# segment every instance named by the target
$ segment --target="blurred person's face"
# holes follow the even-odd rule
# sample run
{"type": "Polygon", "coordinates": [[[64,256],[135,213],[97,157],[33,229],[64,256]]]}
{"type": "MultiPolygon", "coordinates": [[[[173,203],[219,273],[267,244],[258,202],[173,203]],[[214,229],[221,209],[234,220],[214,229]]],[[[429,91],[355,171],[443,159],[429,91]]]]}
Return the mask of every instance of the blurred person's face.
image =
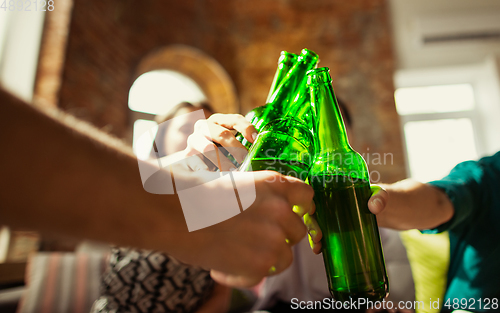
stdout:
{"type": "MultiPolygon", "coordinates": [[[[185,149],[187,146],[187,138],[192,134],[194,130],[194,126],[197,120],[191,116],[187,114],[198,110],[200,110],[196,108],[181,108],[177,113],[171,121],[168,128],[164,138],[164,146],[166,151],[166,155],[169,155],[185,149]]],[[[207,118],[213,113],[204,109],[205,117],[207,118]]]]}

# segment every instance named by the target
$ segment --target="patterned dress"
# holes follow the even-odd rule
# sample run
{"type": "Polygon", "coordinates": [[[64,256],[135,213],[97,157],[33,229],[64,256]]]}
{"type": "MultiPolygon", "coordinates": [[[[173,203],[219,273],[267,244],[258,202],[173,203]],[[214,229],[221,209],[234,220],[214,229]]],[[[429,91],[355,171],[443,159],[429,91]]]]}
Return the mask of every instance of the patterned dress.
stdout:
{"type": "Polygon", "coordinates": [[[208,271],[199,268],[184,264],[169,256],[158,252],[120,248],[113,248],[109,264],[103,276],[101,296],[93,305],[91,313],[113,313],[122,312],[141,313],[146,312],[159,313],[168,312],[183,313],[192,312],[197,309],[210,294],[214,284],[208,271]]]}

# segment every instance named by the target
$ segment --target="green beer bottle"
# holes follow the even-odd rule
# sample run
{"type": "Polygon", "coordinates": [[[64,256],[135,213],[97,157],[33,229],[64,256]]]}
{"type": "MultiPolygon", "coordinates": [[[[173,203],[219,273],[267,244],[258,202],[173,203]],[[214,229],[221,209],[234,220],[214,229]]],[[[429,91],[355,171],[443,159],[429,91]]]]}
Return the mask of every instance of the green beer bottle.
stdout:
{"type": "Polygon", "coordinates": [[[267,124],[257,137],[242,165],[240,171],[274,170],[282,174],[299,178],[305,181],[307,177],[311,163],[314,150],[314,141],[312,133],[300,120],[289,118],[281,118],[273,121],[267,124]]]}
{"type": "MultiPolygon", "coordinates": [[[[275,92],[280,83],[286,75],[290,69],[297,61],[298,55],[286,51],[282,51],[278,60],[278,66],[267,98],[266,103],[269,103],[273,93],[275,92]]],[[[248,112],[245,116],[246,119],[255,125],[260,118],[267,105],[257,107],[248,112]]],[[[246,140],[241,133],[236,134],[236,139],[242,143],[248,150],[252,144],[246,140]]]]}
{"type": "MultiPolygon", "coordinates": [[[[296,95],[298,86],[299,88],[302,83],[306,81],[306,75],[307,71],[316,67],[319,59],[317,54],[312,51],[304,48],[301,53],[297,58],[293,65],[285,76],[278,85],[276,89],[268,99],[267,104],[257,108],[251,120],[252,123],[259,132],[272,120],[283,117],[289,109],[289,107],[296,95]]],[[[246,145],[248,148],[249,144],[246,145]]]]}
{"type": "Polygon", "coordinates": [[[302,105],[303,101],[299,101],[307,91],[307,71],[315,67],[318,61],[318,55],[311,50],[303,49],[295,64],[290,70],[270,98],[269,102],[260,119],[255,125],[259,133],[240,169],[244,171],[273,170],[285,175],[294,176],[306,181],[308,171],[310,167],[314,150],[314,139],[311,130],[303,121],[303,116],[298,115],[292,117],[286,114],[290,111],[300,111],[293,108],[294,105],[302,105]]]}
{"type": "Polygon", "coordinates": [[[294,101],[301,87],[305,86],[304,83],[307,79],[306,73],[310,70],[316,67],[319,60],[318,55],[314,52],[307,49],[303,49],[296,62],[286,75],[285,78],[281,81],[276,90],[271,96],[262,113],[254,125],[259,132],[270,122],[278,118],[282,118],[290,110],[290,106],[294,101]]]}
{"type": "Polygon", "coordinates": [[[296,88],[296,92],[293,98],[288,110],[285,114],[284,118],[290,118],[298,120],[301,123],[308,127],[311,132],[314,132],[314,109],[311,105],[310,100],[310,94],[309,89],[307,85],[307,77],[301,81],[299,86],[296,88]]]}
{"type": "Polygon", "coordinates": [[[316,218],[323,233],[322,250],[330,291],[335,300],[340,301],[364,298],[373,301],[381,301],[388,293],[388,282],[380,238],[375,215],[368,210],[368,201],[371,195],[368,170],[364,160],[349,144],[344,124],[331,83],[329,68],[323,67],[308,72],[308,85],[310,89],[311,104],[316,111],[315,130],[316,147],[315,158],[308,175],[309,183],[315,191],[316,218]]]}

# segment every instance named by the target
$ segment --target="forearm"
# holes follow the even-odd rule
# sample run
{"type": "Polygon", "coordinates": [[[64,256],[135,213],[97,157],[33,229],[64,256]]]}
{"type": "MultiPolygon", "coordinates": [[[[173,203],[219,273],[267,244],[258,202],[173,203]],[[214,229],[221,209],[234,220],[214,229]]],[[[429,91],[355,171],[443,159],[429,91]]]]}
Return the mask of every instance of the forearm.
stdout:
{"type": "Polygon", "coordinates": [[[434,228],[450,220],[453,215],[453,205],[444,192],[430,185],[408,179],[393,184],[381,185],[388,193],[388,197],[384,211],[377,215],[379,226],[401,230],[416,229],[427,229],[434,228]]]}
{"type": "MultiPolygon", "coordinates": [[[[219,280],[231,285],[248,286],[261,280],[273,266],[278,274],[291,264],[292,252],[286,238],[292,244],[298,242],[307,233],[301,218],[291,209],[295,205],[312,214],[311,204],[313,195],[312,189],[301,181],[272,172],[244,173],[234,176],[239,190],[255,190],[255,199],[245,211],[209,227],[189,233],[177,195],[156,195],[147,193],[143,188],[137,162],[130,149],[95,130],[78,131],[61,123],[59,119],[51,118],[0,90],[0,144],[3,150],[0,154],[0,220],[7,225],[109,242],[116,244],[163,251],[187,263],[198,265],[218,271],[219,280]]],[[[211,188],[213,192],[234,197],[233,185],[217,180],[211,188]]],[[[176,173],[175,182],[185,186],[199,185],[199,177],[176,173]]]]}
{"type": "Polygon", "coordinates": [[[3,223],[13,226],[67,235],[77,238],[86,238],[126,245],[157,249],[170,247],[167,239],[160,244],[156,239],[161,231],[161,238],[173,236],[165,236],[166,232],[176,233],[188,231],[176,195],[152,195],[144,191],[139,174],[137,162],[130,149],[115,139],[109,137],[74,119],[68,117],[55,119],[25,104],[0,90],[0,124],[2,128],[0,139],[2,150],[0,157],[0,170],[1,174],[0,187],[0,217],[3,223]],[[72,124],[74,130],[63,123],[72,124]]]}

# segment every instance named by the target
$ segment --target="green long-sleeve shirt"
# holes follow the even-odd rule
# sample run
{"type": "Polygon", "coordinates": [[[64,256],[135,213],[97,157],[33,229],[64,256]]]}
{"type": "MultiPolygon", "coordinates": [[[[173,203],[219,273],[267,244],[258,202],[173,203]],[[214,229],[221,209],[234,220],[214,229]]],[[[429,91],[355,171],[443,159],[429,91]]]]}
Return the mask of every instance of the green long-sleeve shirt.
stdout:
{"type": "Polygon", "coordinates": [[[442,311],[451,311],[458,308],[464,310],[463,306],[457,307],[454,303],[464,303],[467,298],[467,310],[472,311],[500,312],[500,167],[500,151],[494,155],[482,158],[478,161],[469,161],[458,164],[445,178],[437,181],[430,182],[430,184],[443,190],[448,196],[454,206],[454,215],[450,221],[433,229],[422,231],[426,233],[435,233],[448,230],[450,239],[450,264],[447,279],[447,288],[443,302],[442,311]]]}

